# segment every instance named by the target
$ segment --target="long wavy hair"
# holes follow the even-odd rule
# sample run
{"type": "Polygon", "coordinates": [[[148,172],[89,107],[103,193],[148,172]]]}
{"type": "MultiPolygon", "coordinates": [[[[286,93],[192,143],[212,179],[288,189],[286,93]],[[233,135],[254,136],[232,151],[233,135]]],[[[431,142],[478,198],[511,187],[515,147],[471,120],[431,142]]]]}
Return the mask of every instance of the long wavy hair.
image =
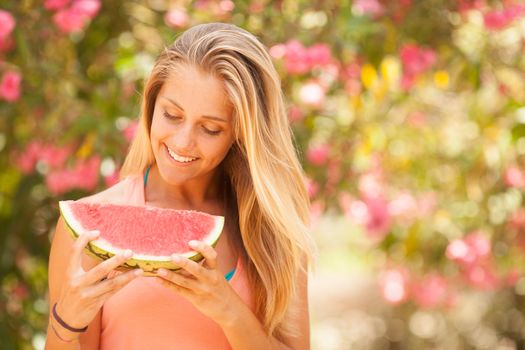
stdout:
{"type": "Polygon", "coordinates": [[[156,98],[163,84],[174,70],[183,69],[184,64],[190,64],[222,80],[233,107],[233,126],[235,141],[221,165],[225,179],[226,218],[236,234],[237,244],[246,269],[255,304],[255,312],[267,333],[281,339],[284,335],[298,336],[297,330],[292,327],[295,310],[291,302],[297,288],[298,273],[306,273],[305,268],[311,261],[314,246],[308,234],[309,214],[309,200],[304,184],[303,172],[295,150],[291,131],[287,116],[279,78],[266,48],[250,33],[233,25],[221,23],[210,23],[196,26],[187,30],[160,54],[149,77],[145,83],[138,129],[121,170],[121,178],[142,172],[155,161],[150,142],[150,132],[156,98]]]}

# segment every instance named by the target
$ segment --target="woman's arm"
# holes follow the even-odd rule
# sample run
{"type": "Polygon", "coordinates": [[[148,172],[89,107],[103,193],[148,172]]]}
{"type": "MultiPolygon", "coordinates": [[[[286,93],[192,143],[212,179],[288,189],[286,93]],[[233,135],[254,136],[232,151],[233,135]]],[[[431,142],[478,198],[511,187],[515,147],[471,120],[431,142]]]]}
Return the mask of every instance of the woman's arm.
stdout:
{"type": "Polygon", "coordinates": [[[52,307],[59,297],[62,286],[66,278],[66,270],[71,259],[74,241],[66,230],[62,217],[60,217],[57,224],[51,248],[48,271],[49,297],[49,303],[50,307],[49,314],[49,319],[45,350],[59,350],[80,349],[82,344],[82,350],[87,349],[98,349],[99,345],[100,321],[100,311],[89,325],[87,331],[81,335],[79,341],[74,341],[69,343],[59,339],[56,333],[62,338],[67,340],[72,339],[79,335],[70,332],[64,329],[53,319],[52,312],[52,307]]]}
{"type": "Polygon", "coordinates": [[[299,334],[297,337],[285,337],[281,342],[274,337],[268,337],[264,331],[260,322],[246,304],[242,303],[236,309],[236,314],[232,315],[230,320],[221,325],[223,330],[233,349],[237,350],[246,349],[252,350],[255,349],[283,349],[306,350],[310,349],[310,329],[308,299],[308,277],[307,272],[301,272],[298,277],[298,292],[296,298],[292,301],[294,312],[297,312],[296,324],[299,334]]]}
{"type": "Polygon", "coordinates": [[[297,327],[300,333],[299,337],[287,337],[281,341],[278,340],[274,337],[268,337],[264,331],[261,324],[247,305],[241,302],[231,320],[221,325],[224,332],[233,349],[239,350],[244,349],[262,349],[266,350],[271,349],[283,349],[306,350],[310,349],[310,323],[308,307],[308,277],[306,273],[301,273],[298,279],[298,293],[296,299],[292,303],[298,307],[297,323],[297,327]]]}
{"type": "Polygon", "coordinates": [[[167,287],[171,288],[186,298],[198,309],[204,314],[214,320],[221,326],[233,349],[283,349],[308,350],[310,346],[309,335],[309,320],[307,282],[307,272],[301,272],[297,278],[297,294],[291,303],[291,309],[298,314],[296,321],[300,335],[296,337],[289,337],[280,341],[273,337],[268,337],[259,321],[250,309],[216,268],[217,264],[216,260],[217,254],[213,247],[203,242],[190,242],[190,246],[205,257],[203,266],[190,259],[174,255],[172,261],[190,275],[186,275],[160,268],[157,273],[167,287]]]}
{"type": "Polygon", "coordinates": [[[134,269],[110,278],[106,278],[110,272],[129,258],[133,252],[120,253],[102,262],[87,263],[84,250],[90,241],[96,239],[99,233],[89,232],[80,235],[74,242],[66,231],[62,217],[58,222],[51,250],[49,268],[50,323],[48,327],[48,337],[46,341],[46,349],[78,349],[81,344],[83,349],[99,349],[101,309],[106,300],[116,293],[128,283],[142,274],[142,270],[134,269]],[[68,329],[82,329],[87,325],[88,329],[84,332],[74,332],[68,329]],[[55,305],[57,309],[53,313],[55,305]]]}

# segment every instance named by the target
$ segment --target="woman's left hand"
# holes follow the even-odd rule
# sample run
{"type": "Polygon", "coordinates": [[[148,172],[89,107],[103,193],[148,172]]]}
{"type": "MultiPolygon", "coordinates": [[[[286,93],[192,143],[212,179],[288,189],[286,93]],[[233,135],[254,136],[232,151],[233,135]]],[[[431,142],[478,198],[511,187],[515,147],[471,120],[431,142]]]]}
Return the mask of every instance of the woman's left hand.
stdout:
{"type": "Polygon", "coordinates": [[[240,299],[223,275],[217,268],[217,253],[213,247],[200,241],[190,241],[189,246],[194,250],[202,254],[204,258],[204,264],[198,263],[190,259],[176,255],[172,255],[172,261],[183,269],[176,272],[165,269],[160,269],[156,272],[163,284],[173,289],[189,300],[197,309],[220,324],[229,321],[230,316],[234,313],[235,305],[240,299]],[[185,271],[185,274],[179,271],[185,271]]]}

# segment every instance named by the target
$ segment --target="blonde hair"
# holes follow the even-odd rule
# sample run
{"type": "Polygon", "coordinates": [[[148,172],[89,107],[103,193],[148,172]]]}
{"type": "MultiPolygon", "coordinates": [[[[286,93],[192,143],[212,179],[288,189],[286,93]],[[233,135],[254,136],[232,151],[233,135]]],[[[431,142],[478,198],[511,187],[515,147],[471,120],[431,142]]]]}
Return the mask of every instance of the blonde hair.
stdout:
{"type": "Polygon", "coordinates": [[[194,66],[221,79],[233,106],[233,126],[235,142],[222,164],[230,190],[227,196],[230,204],[226,219],[234,222],[238,236],[240,251],[246,267],[255,303],[255,312],[267,333],[280,338],[285,335],[297,336],[297,330],[292,327],[295,312],[291,302],[296,292],[298,273],[307,273],[306,267],[311,260],[314,247],[308,233],[309,211],[309,199],[305,189],[303,171],[297,157],[287,116],[279,78],[265,47],[250,33],[233,25],[221,23],[210,23],[192,27],[161,53],[144,88],[139,126],[121,171],[121,178],[131,174],[143,173],[147,166],[155,161],[149,137],[156,97],[164,82],[173,71],[181,67],[181,63],[194,66]]]}

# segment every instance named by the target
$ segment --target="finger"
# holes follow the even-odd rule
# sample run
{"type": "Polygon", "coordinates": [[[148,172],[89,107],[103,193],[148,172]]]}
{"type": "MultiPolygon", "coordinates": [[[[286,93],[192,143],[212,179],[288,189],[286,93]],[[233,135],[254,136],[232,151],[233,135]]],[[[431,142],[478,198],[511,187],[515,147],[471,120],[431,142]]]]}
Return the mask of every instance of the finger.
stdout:
{"type": "Polygon", "coordinates": [[[205,263],[208,268],[212,269],[216,269],[217,267],[217,253],[215,249],[211,246],[205,243],[200,241],[193,240],[188,243],[188,244],[191,248],[201,253],[205,259],[205,263]]]}
{"type": "Polygon", "coordinates": [[[198,289],[198,281],[191,277],[184,276],[177,272],[175,272],[160,268],[157,272],[157,275],[162,279],[171,282],[171,283],[189,290],[193,290],[194,291],[198,289]]]}
{"type": "Polygon", "coordinates": [[[88,284],[94,283],[100,280],[105,277],[113,270],[122,264],[134,254],[131,250],[128,249],[123,252],[119,253],[108,259],[100,263],[87,272],[85,276],[85,279],[88,284]]]}
{"type": "Polygon", "coordinates": [[[89,242],[98,238],[101,232],[98,231],[91,231],[80,235],[76,240],[73,245],[71,259],[72,268],[77,271],[82,268],[82,253],[84,249],[88,244],[89,242]]]}
{"type": "Polygon", "coordinates": [[[118,291],[134,279],[143,275],[144,271],[140,269],[133,269],[133,270],[122,273],[115,276],[116,277],[109,278],[88,288],[88,293],[96,297],[103,297],[106,301],[106,294],[110,294],[118,291]]]}
{"type": "Polygon", "coordinates": [[[190,259],[174,254],[171,257],[173,262],[184,270],[188,272],[195,277],[200,279],[204,279],[208,277],[209,270],[202,266],[198,263],[190,259]]]}
{"type": "Polygon", "coordinates": [[[178,293],[182,295],[187,297],[193,293],[192,291],[180,285],[174,283],[165,279],[160,276],[159,277],[155,279],[160,283],[167,288],[174,290],[178,293]]]}

